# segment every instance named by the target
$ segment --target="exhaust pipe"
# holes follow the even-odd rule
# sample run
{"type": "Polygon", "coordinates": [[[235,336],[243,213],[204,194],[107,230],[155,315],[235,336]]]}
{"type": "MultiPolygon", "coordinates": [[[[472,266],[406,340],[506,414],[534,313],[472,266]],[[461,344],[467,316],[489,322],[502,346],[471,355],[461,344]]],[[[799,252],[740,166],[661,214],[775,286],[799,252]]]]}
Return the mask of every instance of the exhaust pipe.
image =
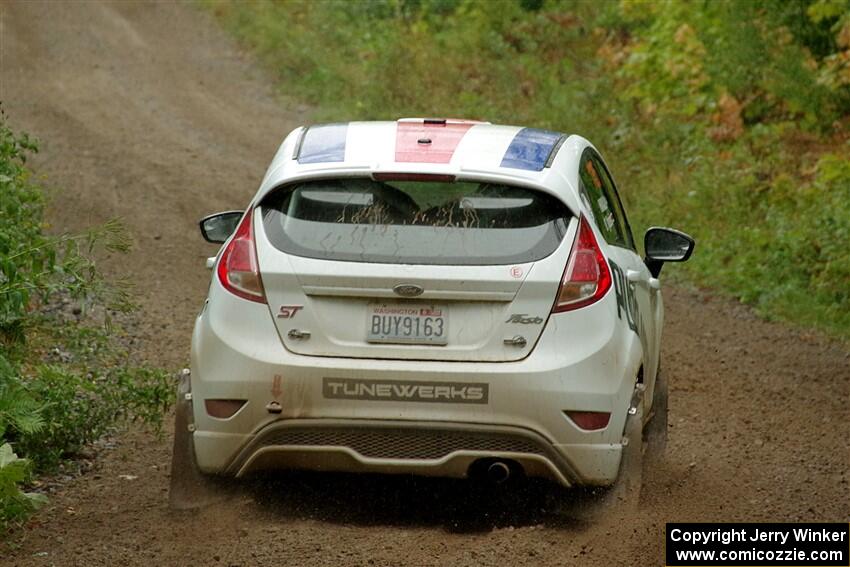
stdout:
{"type": "Polygon", "coordinates": [[[500,461],[498,461],[491,464],[487,469],[487,476],[489,480],[496,484],[500,484],[508,480],[511,475],[511,471],[508,465],[500,461]]]}

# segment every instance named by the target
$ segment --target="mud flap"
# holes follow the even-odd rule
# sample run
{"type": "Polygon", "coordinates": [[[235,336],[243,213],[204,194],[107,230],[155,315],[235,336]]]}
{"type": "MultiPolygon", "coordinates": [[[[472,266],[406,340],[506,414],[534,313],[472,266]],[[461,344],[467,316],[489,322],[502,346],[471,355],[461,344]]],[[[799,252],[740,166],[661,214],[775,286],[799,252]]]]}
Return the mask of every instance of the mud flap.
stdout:
{"type": "Polygon", "coordinates": [[[618,476],[607,497],[608,503],[612,506],[627,512],[636,509],[639,501],[643,478],[643,404],[632,402],[623,435],[623,443],[622,456],[618,476]]]}
{"type": "Polygon", "coordinates": [[[191,376],[187,369],[180,376],[178,384],[175,416],[174,439],[170,482],[169,505],[171,509],[178,510],[197,509],[224,500],[229,494],[222,481],[204,474],[199,470],[196,463],[192,431],[190,430],[193,423],[191,395],[191,376]]]}
{"type": "Polygon", "coordinates": [[[666,450],[668,422],[668,386],[665,374],[659,370],[656,380],[651,415],[643,433],[644,443],[644,466],[652,467],[662,459],[666,450]]]}

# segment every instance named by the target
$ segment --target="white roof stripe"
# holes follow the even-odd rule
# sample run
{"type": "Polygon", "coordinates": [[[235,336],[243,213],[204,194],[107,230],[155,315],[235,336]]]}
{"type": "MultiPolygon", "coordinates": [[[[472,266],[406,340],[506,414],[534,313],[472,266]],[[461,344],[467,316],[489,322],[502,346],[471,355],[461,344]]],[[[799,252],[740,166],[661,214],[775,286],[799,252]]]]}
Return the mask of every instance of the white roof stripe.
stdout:
{"type": "Polygon", "coordinates": [[[498,169],[503,157],[516,134],[522,128],[511,126],[497,126],[486,124],[473,126],[460,141],[451,160],[452,165],[469,169],[498,169]]]}
{"type": "Polygon", "coordinates": [[[345,161],[352,163],[383,164],[395,162],[396,122],[351,122],[349,126],[346,148],[345,161]]]}

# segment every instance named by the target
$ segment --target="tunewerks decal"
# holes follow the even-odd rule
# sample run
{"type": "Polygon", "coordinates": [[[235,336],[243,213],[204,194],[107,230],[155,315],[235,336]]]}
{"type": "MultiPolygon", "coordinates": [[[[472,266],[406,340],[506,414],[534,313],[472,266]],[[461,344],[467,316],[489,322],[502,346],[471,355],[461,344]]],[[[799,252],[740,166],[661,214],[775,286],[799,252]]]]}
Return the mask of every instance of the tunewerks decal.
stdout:
{"type": "Polygon", "coordinates": [[[485,383],[419,381],[335,378],[325,377],[323,381],[323,397],[331,399],[350,399],[376,401],[398,401],[448,403],[487,404],[489,396],[489,385],[485,383]]]}

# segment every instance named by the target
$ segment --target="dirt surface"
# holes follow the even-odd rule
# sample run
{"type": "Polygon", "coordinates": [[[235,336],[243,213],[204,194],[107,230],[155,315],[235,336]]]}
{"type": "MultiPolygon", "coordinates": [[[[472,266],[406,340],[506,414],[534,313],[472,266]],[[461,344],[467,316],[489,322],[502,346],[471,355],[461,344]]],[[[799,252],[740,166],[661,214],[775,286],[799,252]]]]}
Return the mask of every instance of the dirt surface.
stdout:
{"type": "MultiPolygon", "coordinates": [[[[93,471],[69,483],[0,554],[1,565],[296,565],[662,565],[664,521],[847,521],[850,517],[850,355],[845,346],[786,326],[761,321],[744,308],[702,293],[669,288],[664,364],[671,384],[668,460],[647,478],[649,493],[640,512],[583,520],[571,513],[568,494],[563,511],[555,511],[535,492],[494,498],[477,495],[466,483],[398,478],[290,474],[245,483],[231,501],[197,512],[172,512],[166,507],[171,440],[133,429],[119,439],[116,448],[101,455],[93,471]]],[[[6,3],[0,0],[0,97],[13,125],[43,140],[34,167],[56,191],[50,215],[56,229],[76,229],[120,215],[132,233],[137,247],[130,255],[107,259],[108,271],[133,277],[142,308],[135,345],[139,357],[175,370],[186,363],[193,316],[202,303],[209,277],[202,261],[216,250],[200,241],[195,222],[206,213],[245,205],[284,134],[307,119],[275,99],[271,82],[204,13],[183,4],[36,2],[6,3]]]]}

